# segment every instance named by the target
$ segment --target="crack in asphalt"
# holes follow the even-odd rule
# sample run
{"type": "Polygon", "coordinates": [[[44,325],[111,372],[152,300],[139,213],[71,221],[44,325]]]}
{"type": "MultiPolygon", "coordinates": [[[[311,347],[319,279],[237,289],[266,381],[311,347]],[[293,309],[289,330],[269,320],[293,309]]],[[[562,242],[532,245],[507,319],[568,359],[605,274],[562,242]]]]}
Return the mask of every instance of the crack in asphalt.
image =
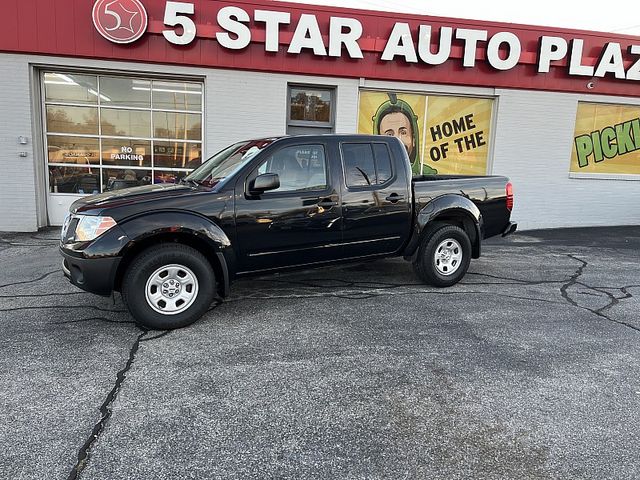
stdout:
{"type": "MultiPolygon", "coordinates": [[[[153,337],[148,337],[140,340],[140,342],[145,342],[155,340],[163,337],[166,336],[172,332],[174,330],[167,330],[153,337]]],[[[134,323],[136,322],[131,322],[134,323]]]]}
{"type": "Polygon", "coordinates": [[[107,323],[126,324],[135,324],[135,321],[121,321],[109,319],[105,317],[87,317],[89,318],[84,318],[71,320],[67,320],[58,322],[51,322],[51,324],[56,325],[72,324],[86,322],[94,321],[98,321],[107,323]]]}
{"type": "Polygon", "coordinates": [[[32,283],[43,280],[45,278],[46,278],[51,275],[58,273],[60,273],[60,270],[53,270],[55,271],[48,272],[39,277],[35,278],[35,279],[16,282],[0,285],[0,288],[3,288],[11,286],[22,285],[32,283]]]}
{"type": "MultiPolygon", "coordinates": [[[[634,325],[624,321],[613,318],[604,313],[620,303],[620,301],[634,297],[628,290],[630,288],[636,288],[635,284],[621,287],[593,287],[579,280],[587,266],[589,265],[587,261],[579,258],[572,254],[567,254],[567,256],[581,264],[570,277],[569,281],[563,284],[560,289],[561,294],[564,300],[574,307],[590,312],[598,317],[603,318],[609,321],[629,328],[640,333],[640,327],[634,325]],[[576,285],[579,285],[593,292],[598,292],[605,295],[609,298],[609,303],[602,307],[597,309],[590,308],[582,305],[569,296],[568,289],[576,285]],[[608,289],[615,290],[620,290],[624,295],[619,298],[608,291],[608,289]]],[[[597,295],[601,298],[603,296],[597,295]]]]}
{"type": "Polygon", "coordinates": [[[559,305],[564,303],[557,301],[533,297],[504,294],[497,292],[475,291],[450,291],[420,290],[412,292],[391,292],[383,288],[377,288],[379,289],[369,290],[338,292],[322,292],[315,294],[301,294],[291,293],[279,295],[273,295],[257,292],[259,293],[232,298],[225,301],[225,303],[236,302],[243,300],[259,300],[282,299],[294,298],[299,299],[324,298],[337,298],[351,300],[363,300],[378,297],[385,295],[422,295],[420,294],[445,296],[470,294],[473,295],[491,295],[500,297],[533,301],[559,305]]]}
{"type": "MultiPolygon", "coordinates": [[[[82,472],[89,462],[92,449],[104,431],[113,412],[113,405],[136,358],[141,343],[156,340],[172,333],[172,330],[166,330],[155,336],[151,337],[145,337],[151,330],[143,329],[137,336],[129,351],[128,359],[124,367],[117,372],[115,384],[99,408],[100,414],[100,418],[93,428],[90,435],[78,452],[77,460],[68,476],[68,480],[76,480],[80,478],[82,472]]],[[[98,320],[113,323],[136,323],[134,322],[114,322],[102,317],[91,317],[93,318],[81,319],[80,321],[98,320]]]]}
{"type": "Polygon", "coordinates": [[[89,293],[82,291],[76,292],[56,292],[52,293],[30,294],[24,294],[4,295],[0,295],[0,298],[28,298],[51,297],[63,296],[78,295],[86,295],[89,293]]]}
{"type": "Polygon", "coordinates": [[[112,414],[112,406],[128,373],[132,366],[139,348],[141,342],[143,338],[148,332],[144,329],[137,337],[130,349],[128,359],[123,369],[117,372],[115,384],[100,407],[100,420],[95,424],[89,437],[78,452],[77,461],[68,476],[68,480],[77,480],[86,466],[90,456],[92,448],[104,430],[107,422],[112,414]]]}
{"type": "Polygon", "coordinates": [[[111,310],[96,306],[92,305],[48,305],[46,306],[33,306],[19,307],[4,309],[0,309],[0,312],[8,312],[28,310],[49,309],[84,309],[86,308],[109,313],[129,313],[125,310],[111,310]]]}

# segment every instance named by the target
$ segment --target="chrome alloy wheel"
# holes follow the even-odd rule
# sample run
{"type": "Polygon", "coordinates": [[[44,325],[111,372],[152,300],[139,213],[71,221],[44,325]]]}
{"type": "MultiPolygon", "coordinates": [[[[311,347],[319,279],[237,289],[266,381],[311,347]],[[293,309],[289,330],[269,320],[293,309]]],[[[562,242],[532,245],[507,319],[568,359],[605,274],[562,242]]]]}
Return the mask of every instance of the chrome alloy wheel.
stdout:
{"type": "Polygon", "coordinates": [[[149,278],[146,283],[145,290],[146,301],[151,308],[157,312],[166,315],[174,315],[185,311],[193,304],[197,297],[198,293],[198,280],[192,270],[182,265],[174,264],[170,264],[157,269],[149,278]]]}
{"type": "Polygon", "coordinates": [[[438,245],[435,251],[434,258],[434,263],[437,270],[441,275],[448,276],[454,274],[458,269],[462,263],[463,254],[461,245],[458,241],[452,238],[447,238],[438,245]]]}

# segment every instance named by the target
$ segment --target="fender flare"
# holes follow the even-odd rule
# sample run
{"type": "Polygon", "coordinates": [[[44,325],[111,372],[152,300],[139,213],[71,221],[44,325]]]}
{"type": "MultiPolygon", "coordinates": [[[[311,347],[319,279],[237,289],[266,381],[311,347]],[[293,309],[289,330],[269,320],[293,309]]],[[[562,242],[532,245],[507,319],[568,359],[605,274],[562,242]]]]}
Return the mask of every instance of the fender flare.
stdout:
{"type": "Polygon", "coordinates": [[[433,222],[444,217],[453,217],[460,218],[463,222],[465,229],[469,235],[472,245],[472,258],[479,258],[481,251],[481,242],[484,235],[483,220],[481,212],[475,204],[467,197],[457,194],[445,194],[430,201],[418,212],[411,237],[403,254],[405,258],[412,258],[417,252],[423,236],[433,222]]]}
{"type": "MultiPolygon", "coordinates": [[[[162,210],[138,215],[123,220],[118,224],[129,240],[120,251],[120,256],[124,259],[130,258],[143,249],[156,242],[164,239],[168,241],[184,239],[191,243],[207,257],[220,279],[218,290],[221,297],[228,296],[231,278],[228,262],[233,260],[231,243],[228,237],[222,229],[208,218],[194,213],[177,210],[162,210]]],[[[128,264],[124,260],[119,268],[118,276],[122,275],[128,264]]]]}

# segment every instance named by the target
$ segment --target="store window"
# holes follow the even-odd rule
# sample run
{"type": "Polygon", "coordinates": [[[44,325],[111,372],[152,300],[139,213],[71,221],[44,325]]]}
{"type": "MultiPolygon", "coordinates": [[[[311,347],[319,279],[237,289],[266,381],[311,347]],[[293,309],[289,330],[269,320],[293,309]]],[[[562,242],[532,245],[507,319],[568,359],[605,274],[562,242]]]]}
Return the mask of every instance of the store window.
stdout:
{"type": "Polygon", "coordinates": [[[570,167],[570,176],[574,178],[640,180],[640,106],[636,105],[612,104],[579,102],[577,110],[570,167]]]}
{"type": "Polygon", "coordinates": [[[288,91],[288,108],[287,133],[291,135],[299,134],[334,133],[335,115],[335,89],[323,87],[296,85],[290,85],[288,91]]]}
{"type": "Polygon", "coordinates": [[[92,75],[61,72],[43,72],[45,124],[45,135],[49,176],[49,189],[51,193],[89,194],[154,183],[174,183],[202,163],[203,84],[195,82],[184,82],[102,75],[92,75]]]}

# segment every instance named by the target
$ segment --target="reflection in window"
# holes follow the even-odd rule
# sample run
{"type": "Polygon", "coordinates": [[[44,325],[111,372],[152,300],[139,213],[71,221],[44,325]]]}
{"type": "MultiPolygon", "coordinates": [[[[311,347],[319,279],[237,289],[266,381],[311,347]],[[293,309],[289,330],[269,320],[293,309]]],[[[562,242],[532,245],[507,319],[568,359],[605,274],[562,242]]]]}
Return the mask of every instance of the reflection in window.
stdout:
{"type": "Polygon", "coordinates": [[[347,187],[363,187],[380,184],[384,183],[392,177],[391,160],[387,145],[382,143],[343,143],[342,149],[343,162],[347,187]]]}
{"type": "Polygon", "coordinates": [[[146,140],[112,139],[103,139],[102,144],[102,164],[105,166],[134,166],[139,167],[146,166],[150,167],[152,162],[151,149],[151,142],[146,140]]]}
{"type": "Polygon", "coordinates": [[[258,174],[271,173],[279,174],[280,187],[272,192],[280,192],[306,190],[323,190],[327,187],[326,165],[324,153],[324,148],[320,145],[302,145],[282,148],[258,167],[258,174]]]}
{"type": "Polygon", "coordinates": [[[292,87],[290,90],[290,120],[321,122],[330,122],[331,118],[331,90],[326,90],[292,87]]]}
{"type": "Polygon", "coordinates": [[[159,138],[195,140],[201,140],[202,136],[202,123],[200,114],[190,114],[163,112],[154,112],[153,116],[154,128],[154,137],[159,138]]]}
{"type": "Polygon", "coordinates": [[[127,110],[117,109],[109,109],[103,108],[101,111],[101,130],[102,135],[137,137],[149,138],[151,133],[151,117],[150,112],[146,111],[127,110]]]}
{"type": "Polygon", "coordinates": [[[87,194],[153,183],[172,183],[202,164],[202,125],[203,87],[201,83],[145,79],[136,77],[89,75],[61,72],[45,72],[42,77],[45,106],[47,152],[51,193],[87,194]]]}
{"type": "Polygon", "coordinates": [[[98,88],[96,76],[83,75],[68,73],[45,73],[44,78],[45,100],[49,102],[87,104],[97,104],[98,100],[98,88]]]}
{"type": "Polygon", "coordinates": [[[46,115],[47,131],[51,133],[88,134],[98,135],[98,109],[94,107],[56,106],[46,106],[46,115]]]}
{"type": "Polygon", "coordinates": [[[188,172],[171,171],[155,170],[154,173],[154,184],[174,184],[178,183],[180,179],[188,175],[188,172]]]}
{"type": "Polygon", "coordinates": [[[149,108],[151,104],[151,81],[133,78],[117,77],[100,77],[100,86],[101,102],[102,106],[119,106],[145,108],[149,108]]]}
{"type": "Polygon", "coordinates": [[[99,142],[98,138],[93,138],[66,136],[49,135],[47,138],[48,150],[48,163],[61,163],[85,165],[100,165],[100,155],[99,142]]]}
{"type": "Polygon", "coordinates": [[[372,149],[370,143],[354,144],[345,144],[342,145],[343,159],[347,187],[358,186],[365,186],[374,185],[376,181],[375,167],[372,149]]]}
{"type": "Polygon", "coordinates": [[[103,169],[103,191],[111,191],[151,184],[151,170],[125,169],[103,169]]]}
{"type": "Polygon", "coordinates": [[[100,168],[88,168],[72,166],[49,166],[49,184],[51,193],[95,194],[100,192],[100,168]]]}
{"type": "Polygon", "coordinates": [[[202,163],[201,154],[201,143],[172,142],[168,142],[154,141],[154,163],[156,167],[182,168],[191,169],[199,167],[202,163]]]}
{"type": "Polygon", "coordinates": [[[172,82],[153,80],[153,108],[161,110],[178,110],[195,111],[200,112],[202,109],[202,85],[195,83],[172,82]]]}

